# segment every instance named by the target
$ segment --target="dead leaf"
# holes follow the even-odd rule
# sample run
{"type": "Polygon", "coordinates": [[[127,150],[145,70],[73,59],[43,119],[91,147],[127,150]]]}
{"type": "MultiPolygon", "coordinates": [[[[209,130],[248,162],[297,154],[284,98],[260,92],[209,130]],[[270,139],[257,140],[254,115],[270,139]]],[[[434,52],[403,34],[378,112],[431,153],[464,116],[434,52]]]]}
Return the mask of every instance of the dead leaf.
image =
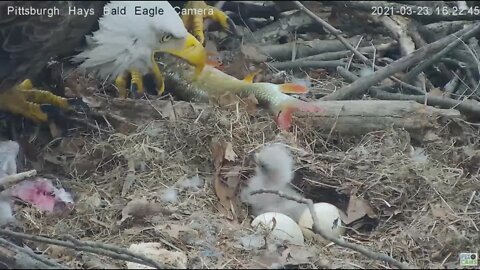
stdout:
{"type": "Polygon", "coordinates": [[[354,195],[351,195],[347,209],[346,215],[345,215],[341,212],[342,221],[347,225],[362,218],[366,215],[371,218],[377,218],[377,216],[374,211],[366,200],[359,198],[354,195]]]}
{"type": "Polygon", "coordinates": [[[227,218],[231,220],[235,220],[239,209],[239,203],[236,197],[236,193],[238,185],[240,182],[240,167],[233,167],[225,173],[221,173],[222,170],[218,170],[215,174],[215,191],[217,196],[219,200],[219,209],[227,218]]]}
{"type": "Polygon", "coordinates": [[[238,155],[234,152],[233,147],[231,142],[227,142],[226,145],[225,150],[225,154],[224,156],[225,160],[232,161],[232,162],[236,160],[237,156],[238,155]]]}
{"type": "Polygon", "coordinates": [[[219,138],[217,137],[213,137],[215,138],[212,138],[211,146],[211,150],[213,159],[213,162],[215,170],[219,169],[223,163],[225,155],[225,150],[223,141],[219,138]]]}
{"type": "Polygon", "coordinates": [[[156,214],[170,214],[170,211],[162,206],[161,204],[157,203],[152,203],[148,202],[144,197],[140,199],[134,199],[125,206],[122,211],[122,219],[118,223],[119,225],[127,219],[131,217],[136,220],[143,219],[156,214]]]}

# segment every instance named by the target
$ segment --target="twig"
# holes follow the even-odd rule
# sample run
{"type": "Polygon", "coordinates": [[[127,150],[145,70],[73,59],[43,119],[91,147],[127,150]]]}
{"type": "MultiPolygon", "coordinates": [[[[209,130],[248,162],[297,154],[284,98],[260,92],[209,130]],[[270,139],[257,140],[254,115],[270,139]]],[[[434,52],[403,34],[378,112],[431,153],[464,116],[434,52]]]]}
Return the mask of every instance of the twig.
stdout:
{"type": "MultiPolygon", "coordinates": [[[[434,106],[438,106],[442,108],[449,109],[456,109],[461,112],[465,114],[476,115],[474,116],[480,117],[480,103],[476,101],[472,100],[458,101],[448,97],[440,97],[431,95],[427,93],[426,95],[408,95],[396,93],[390,93],[385,91],[385,87],[373,87],[370,89],[370,93],[373,97],[384,100],[412,100],[422,104],[426,101],[427,105],[434,106]]],[[[342,67],[338,67],[337,70],[338,73],[349,82],[354,82],[360,78],[342,67]]]]}
{"type": "MultiPolygon", "coordinates": [[[[309,10],[302,4],[298,1],[293,1],[298,7],[300,10],[304,12],[314,20],[319,23],[324,27],[338,39],[350,50],[353,52],[355,56],[359,57],[367,66],[371,66],[375,69],[379,69],[379,67],[375,65],[366,57],[356,49],[344,38],[340,35],[340,31],[336,29],[309,10]]],[[[392,76],[393,80],[399,83],[402,81],[397,78],[392,76]]],[[[386,76],[381,79],[383,79],[392,75],[397,72],[393,72],[393,73],[386,76]]],[[[405,85],[406,83],[401,82],[405,85]]],[[[415,87],[414,85],[410,87],[415,87]]],[[[328,96],[324,97],[327,98],[328,96]]]]}
{"type": "Polygon", "coordinates": [[[466,40],[475,35],[480,29],[478,22],[475,27],[471,28],[469,31],[458,37],[454,35],[457,39],[451,43],[442,50],[436,54],[420,64],[414,68],[405,75],[405,79],[407,82],[410,81],[423,71],[428,67],[439,61],[439,60],[462,42],[462,40],[466,40]]]}
{"type": "Polygon", "coordinates": [[[254,41],[262,43],[272,43],[278,41],[278,37],[287,36],[301,28],[311,24],[313,22],[311,18],[305,14],[298,12],[297,13],[282,18],[244,37],[246,42],[250,42],[254,41]]]}
{"type": "Polygon", "coordinates": [[[31,171],[22,172],[17,174],[11,175],[6,176],[2,178],[0,178],[0,185],[5,187],[8,185],[16,183],[21,181],[27,178],[35,176],[37,173],[37,171],[35,170],[29,170],[31,171]]]}
{"type": "MultiPolygon", "coordinates": [[[[9,246],[14,249],[18,252],[25,254],[34,260],[44,265],[39,265],[39,267],[44,268],[42,267],[47,267],[50,269],[72,269],[65,266],[43,257],[26,248],[20,247],[6,240],[7,239],[0,238],[0,244],[4,246],[9,246]]],[[[29,263],[24,260],[22,260],[22,264],[29,263]]],[[[28,267],[32,267],[32,265],[28,265],[28,267]]],[[[13,266],[16,267],[20,267],[17,265],[13,266]]]]}
{"type": "MultiPolygon", "coordinates": [[[[322,53],[301,58],[297,58],[297,60],[321,61],[332,60],[336,60],[347,57],[353,53],[349,50],[343,50],[339,51],[335,51],[322,53]]],[[[361,53],[365,54],[374,52],[385,51],[391,48],[392,47],[397,45],[397,44],[396,40],[392,42],[383,44],[373,45],[375,46],[362,47],[358,49],[361,53]]]]}
{"type": "Polygon", "coordinates": [[[480,30],[480,22],[468,29],[461,30],[454,35],[450,35],[432,43],[417,50],[411,54],[401,58],[368,76],[362,77],[353,83],[334,92],[322,98],[322,100],[339,100],[361,95],[369,88],[384,79],[398,72],[406,69],[412,65],[418,63],[426,58],[429,54],[437,52],[455,40],[460,33],[462,35],[467,32],[472,33],[472,31],[476,31],[480,30]]]}
{"type": "Polygon", "coordinates": [[[400,269],[411,269],[410,266],[395,259],[385,254],[374,252],[362,246],[347,242],[340,238],[334,237],[322,230],[322,229],[319,225],[318,217],[314,209],[314,205],[312,200],[304,198],[300,198],[288,195],[281,192],[282,191],[274,190],[259,189],[259,190],[254,191],[250,194],[253,195],[263,193],[275,194],[283,198],[305,204],[307,204],[309,210],[312,216],[313,222],[313,228],[315,233],[317,233],[324,238],[340,246],[348,248],[358,252],[366,256],[371,259],[384,261],[389,263],[400,269]]]}
{"type": "Polygon", "coordinates": [[[301,1],[293,1],[298,8],[324,27],[331,33],[350,50],[366,64],[369,66],[373,66],[370,60],[362,54],[356,49],[344,38],[339,34],[342,32],[338,30],[333,27],[304,6],[304,5],[299,2],[301,1]]]}
{"type": "Polygon", "coordinates": [[[455,109],[467,115],[476,117],[476,118],[480,117],[480,102],[472,100],[465,100],[461,101],[452,99],[447,97],[443,97],[435,96],[429,94],[425,95],[408,95],[393,93],[389,93],[381,90],[375,89],[371,89],[371,93],[373,97],[380,99],[387,100],[412,100],[423,104],[427,101],[427,105],[434,106],[438,106],[445,109],[455,109]]]}
{"type": "MultiPolygon", "coordinates": [[[[281,62],[274,62],[270,63],[271,66],[280,70],[283,69],[304,68],[335,68],[339,66],[343,66],[347,63],[346,62],[341,60],[321,61],[317,61],[297,60],[293,60],[295,61],[281,62]]],[[[357,68],[361,66],[358,65],[352,64],[357,68]]]]}
{"type": "Polygon", "coordinates": [[[39,236],[30,235],[23,233],[15,232],[8,230],[0,229],[0,234],[23,239],[66,247],[79,251],[83,251],[106,256],[113,258],[145,265],[151,266],[157,269],[162,269],[171,268],[171,266],[164,265],[142,255],[134,253],[126,249],[104,244],[85,241],[80,241],[68,236],[64,237],[70,241],[70,242],[57,239],[53,239],[39,236]]]}
{"type": "MultiPolygon", "coordinates": [[[[263,46],[259,47],[258,51],[263,54],[267,55],[276,60],[291,60],[292,50],[295,49],[296,57],[298,59],[321,53],[330,52],[336,52],[342,49],[342,43],[338,40],[325,40],[316,39],[308,41],[295,41],[283,44],[279,44],[263,46]]],[[[355,36],[347,39],[353,43],[357,43],[361,38],[360,36],[355,36]]]]}

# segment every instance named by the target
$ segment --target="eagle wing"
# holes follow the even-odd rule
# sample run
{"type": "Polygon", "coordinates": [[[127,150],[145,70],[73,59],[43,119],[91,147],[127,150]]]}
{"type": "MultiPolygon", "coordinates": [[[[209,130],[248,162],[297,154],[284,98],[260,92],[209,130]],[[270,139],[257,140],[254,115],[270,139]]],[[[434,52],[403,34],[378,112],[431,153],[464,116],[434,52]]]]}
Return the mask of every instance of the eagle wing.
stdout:
{"type": "Polygon", "coordinates": [[[1,1],[0,6],[0,93],[8,89],[21,80],[34,76],[42,70],[51,57],[71,52],[81,44],[84,37],[92,28],[102,14],[102,8],[107,1],[1,1]],[[69,14],[69,8],[89,10],[94,12],[86,16],[69,14]],[[43,10],[53,10],[58,11],[50,16],[46,13],[37,15],[25,15],[21,13],[27,10],[39,12],[43,10]]]}

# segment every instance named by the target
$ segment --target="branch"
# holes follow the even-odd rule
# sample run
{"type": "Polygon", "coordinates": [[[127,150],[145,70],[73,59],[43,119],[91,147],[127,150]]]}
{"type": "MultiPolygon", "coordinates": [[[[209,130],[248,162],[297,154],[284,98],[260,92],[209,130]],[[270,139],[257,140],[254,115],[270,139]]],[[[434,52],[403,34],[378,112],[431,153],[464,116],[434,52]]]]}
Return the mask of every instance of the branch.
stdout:
{"type": "Polygon", "coordinates": [[[464,100],[460,101],[446,97],[438,96],[434,96],[429,94],[425,95],[406,95],[402,94],[390,93],[377,89],[372,89],[371,92],[372,96],[379,99],[388,100],[412,100],[424,104],[426,100],[427,105],[433,106],[437,106],[441,108],[448,109],[455,109],[470,117],[479,118],[480,116],[480,102],[472,100],[464,100]]]}
{"type": "MultiPolygon", "coordinates": [[[[270,45],[259,47],[259,52],[265,55],[267,55],[276,60],[291,60],[293,52],[297,58],[302,58],[321,53],[330,52],[337,52],[342,45],[341,41],[335,40],[325,40],[315,39],[310,41],[295,41],[283,44],[270,45]]],[[[349,39],[351,42],[356,43],[360,40],[360,36],[355,36],[349,39]]]]}
{"type": "Polygon", "coordinates": [[[462,35],[458,37],[454,34],[456,40],[449,44],[442,50],[436,54],[420,64],[414,68],[406,74],[405,79],[408,82],[414,78],[428,67],[441,60],[441,58],[451,51],[454,48],[460,44],[463,40],[467,40],[471,37],[475,35],[480,29],[479,24],[475,24],[478,26],[474,27],[467,32],[462,35]]]}
{"type": "Polygon", "coordinates": [[[2,262],[10,267],[24,269],[22,268],[43,269],[71,269],[41,256],[26,248],[20,247],[6,240],[7,239],[0,238],[0,245],[7,250],[2,250],[0,247],[0,257],[2,262]],[[10,249],[6,247],[10,247],[10,249]],[[29,257],[25,257],[25,255],[29,257]],[[16,252],[12,251],[15,250],[16,252]]]}
{"type": "Polygon", "coordinates": [[[366,65],[371,66],[372,66],[372,62],[362,54],[356,49],[344,38],[339,34],[342,32],[336,29],[316,15],[302,4],[298,1],[293,1],[298,8],[324,27],[338,39],[343,44],[365,63],[366,65]]]}
{"type": "Polygon", "coordinates": [[[263,193],[275,194],[283,198],[305,204],[307,204],[309,210],[312,216],[313,222],[313,226],[314,232],[318,234],[324,238],[340,246],[351,249],[360,253],[366,256],[371,259],[384,261],[389,263],[400,269],[412,269],[409,265],[402,263],[387,255],[371,251],[364,247],[351,243],[344,241],[343,239],[334,237],[322,230],[319,226],[318,216],[316,214],[314,207],[313,201],[309,199],[295,197],[282,193],[281,191],[273,190],[260,189],[253,192],[250,194],[253,195],[263,193]]]}
{"type": "MultiPolygon", "coordinates": [[[[384,87],[372,87],[370,90],[370,94],[374,97],[378,99],[387,100],[410,100],[415,101],[422,104],[426,103],[431,106],[438,106],[445,109],[456,109],[464,114],[476,117],[480,117],[480,103],[476,101],[472,100],[467,100],[459,101],[448,97],[444,97],[434,96],[430,94],[422,95],[406,95],[398,93],[391,93],[384,91],[384,87]]],[[[339,67],[337,70],[339,74],[349,82],[353,82],[359,79],[359,77],[343,68],[339,67]]]]}
{"type": "Polygon", "coordinates": [[[456,37],[468,33],[473,33],[476,31],[480,30],[480,22],[467,29],[461,30],[454,35],[450,35],[423,47],[417,50],[411,54],[401,58],[368,76],[362,77],[353,83],[334,92],[322,98],[322,100],[339,100],[346,99],[364,94],[367,89],[388,77],[396,73],[404,70],[413,65],[418,63],[427,58],[429,54],[437,52],[458,38],[456,37]]]}
{"type": "Polygon", "coordinates": [[[273,23],[262,28],[250,34],[246,34],[244,38],[246,42],[251,42],[268,43],[277,42],[279,37],[287,36],[295,32],[301,28],[311,24],[313,22],[310,17],[300,12],[282,18],[273,23]]]}
{"type": "Polygon", "coordinates": [[[0,229],[0,235],[7,235],[11,237],[16,237],[27,240],[61,246],[73,249],[79,251],[83,251],[106,256],[113,258],[145,265],[151,266],[157,269],[165,269],[170,267],[164,264],[160,264],[149,258],[139,254],[136,254],[126,249],[104,244],[86,241],[79,241],[70,236],[64,237],[69,241],[66,241],[21,233],[3,229],[0,229]]]}
{"type": "MultiPolygon", "coordinates": [[[[341,66],[345,66],[346,62],[341,60],[321,61],[296,60],[295,61],[281,62],[275,62],[269,63],[269,65],[275,68],[280,69],[303,68],[335,68],[341,66]]],[[[356,68],[357,68],[361,67],[359,65],[353,64],[356,68]]]]}
{"type": "MultiPolygon", "coordinates": [[[[337,37],[347,48],[353,52],[355,56],[359,57],[367,66],[372,67],[375,69],[379,69],[376,65],[372,65],[374,64],[366,57],[355,48],[345,39],[340,35],[340,31],[336,29],[309,10],[298,1],[294,1],[295,5],[297,5],[298,6],[300,10],[304,12],[314,20],[320,24],[324,27],[331,33],[337,37]]],[[[392,77],[393,80],[399,83],[400,83],[407,84],[402,82],[398,78],[392,77]]],[[[395,72],[382,78],[380,79],[383,79],[392,75],[397,72],[395,72]]],[[[414,87],[416,86],[412,86],[410,87],[414,87]]]]}

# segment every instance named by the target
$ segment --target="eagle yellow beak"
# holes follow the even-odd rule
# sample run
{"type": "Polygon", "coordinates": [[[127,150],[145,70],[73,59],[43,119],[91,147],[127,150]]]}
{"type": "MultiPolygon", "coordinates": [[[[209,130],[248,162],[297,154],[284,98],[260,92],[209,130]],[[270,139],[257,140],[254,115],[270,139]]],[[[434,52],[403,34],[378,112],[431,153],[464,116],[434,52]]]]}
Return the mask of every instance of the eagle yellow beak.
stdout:
{"type": "Polygon", "coordinates": [[[207,51],[203,46],[192,34],[188,33],[182,48],[170,49],[165,50],[165,52],[176,56],[180,58],[184,59],[194,66],[195,66],[196,75],[200,74],[207,62],[207,51]]]}

